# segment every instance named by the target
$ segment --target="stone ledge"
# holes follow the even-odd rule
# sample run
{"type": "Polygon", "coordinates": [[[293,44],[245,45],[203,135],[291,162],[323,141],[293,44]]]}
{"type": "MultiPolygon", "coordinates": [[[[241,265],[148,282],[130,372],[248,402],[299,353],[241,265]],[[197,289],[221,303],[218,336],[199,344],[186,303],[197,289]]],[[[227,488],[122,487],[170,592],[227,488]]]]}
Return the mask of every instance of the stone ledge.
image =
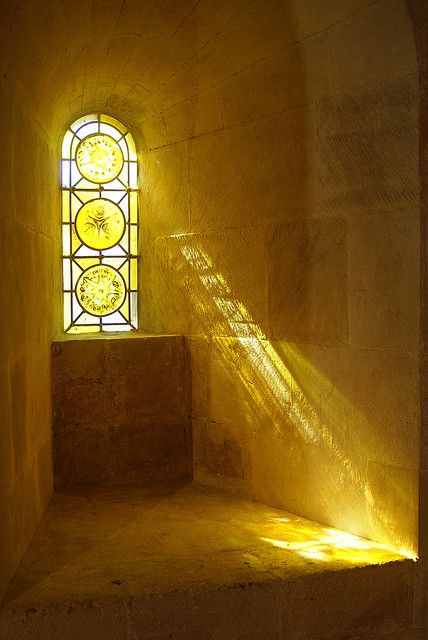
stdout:
{"type": "Polygon", "coordinates": [[[0,637],[4,640],[102,640],[133,640],[137,638],[188,640],[204,639],[263,640],[276,639],[323,640],[411,637],[412,617],[414,563],[391,549],[275,509],[195,485],[169,484],[150,487],[135,486],[85,489],[56,494],[6,596],[0,616],[0,637]]]}
{"type": "Polygon", "coordinates": [[[52,384],[55,485],[57,489],[100,483],[119,484],[125,482],[156,482],[162,480],[191,479],[192,473],[189,370],[185,343],[183,336],[142,336],[138,339],[107,340],[54,342],[52,346],[52,384]]]}

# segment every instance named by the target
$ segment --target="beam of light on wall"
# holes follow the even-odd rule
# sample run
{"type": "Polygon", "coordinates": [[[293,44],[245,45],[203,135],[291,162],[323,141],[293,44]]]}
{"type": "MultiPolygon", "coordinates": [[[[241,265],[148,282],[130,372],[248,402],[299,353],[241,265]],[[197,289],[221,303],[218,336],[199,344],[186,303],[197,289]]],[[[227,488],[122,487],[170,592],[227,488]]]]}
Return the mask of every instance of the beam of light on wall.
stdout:
{"type": "MultiPolygon", "coordinates": [[[[309,404],[305,403],[304,396],[299,386],[280,356],[257,324],[253,320],[249,312],[243,303],[231,297],[231,290],[221,273],[206,273],[214,268],[211,258],[201,249],[184,245],[180,250],[183,256],[199,274],[199,281],[212,296],[213,303],[222,315],[241,346],[251,368],[251,375],[255,372],[262,386],[254,384],[254,375],[250,376],[251,383],[243,374],[243,381],[251,395],[266,408],[268,403],[275,405],[275,410],[270,412],[272,417],[279,416],[285,411],[288,417],[298,429],[305,439],[313,443],[318,443],[321,439],[328,440],[329,446],[334,446],[331,436],[319,423],[319,419],[309,404]]],[[[363,481],[352,465],[348,458],[341,456],[341,463],[353,477],[353,481],[363,481]]],[[[279,433],[281,431],[282,421],[280,417],[273,421],[279,433]]]]}
{"type": "MultiPolygon", "coordinates": [[[[199,315],[199,320],[206,323],[206,335],[215,335],[215,341],[224,360],[224,367],[231,370],[242,386],[253,403],[252,417],[256,422],[261,412],[269,417],[269,422],[274,433],[281,437],[294,431],[309,444],[324,448],[330,458],[334,459],[337,476],[334,481],[345,490],[350,482],[362,492],[366,500],[370,502],[371,492],[366,476],[352,462],[356,450],[362,450],[361,443],[355,441],[357,437],[355,426],[362,423],[363,418],[347,399],[290,344],[280,343],[281,353],[273,346],[261,328],[254,320],[246,306],[234,297],[230,286],[223,275],[215,269],[214,262],[202,247],[188,244],[188,236],[177,236],[173,239],[178,243],[179,254],[191,270],[178,263],[178,269],[182,268],[185,289],[199,315]],[[309,389],[298,382],[292,371],[303,372],[303,380],[316,380],[315,389],[328,389],[332,401],[329,410],[337,413],[330,417],[337,426],[334,433],[323,418],[321,411],[309,389]],[[222,319],[224,327],[220,332],[212,323],[218,318],[222,319]],[[233,339],[233,350],[229,347],[233,339]]],[[[377,514],[386,529],[392,524],[382,510],[382,506],[377,506],[377,514]]],[[[413,557],[413,553],[406,550],[401,552],[408,557],[413,557]]],[[[329,508],[337,509],[333,501],[329,508]]],[[[338,514],[331,510],[333,518],[338,514]]],[[[354,519],[352,523],[353,528],[357,524],[354,519]]],[[[341,516],[342,523],[346,524],[341,516]]]]}

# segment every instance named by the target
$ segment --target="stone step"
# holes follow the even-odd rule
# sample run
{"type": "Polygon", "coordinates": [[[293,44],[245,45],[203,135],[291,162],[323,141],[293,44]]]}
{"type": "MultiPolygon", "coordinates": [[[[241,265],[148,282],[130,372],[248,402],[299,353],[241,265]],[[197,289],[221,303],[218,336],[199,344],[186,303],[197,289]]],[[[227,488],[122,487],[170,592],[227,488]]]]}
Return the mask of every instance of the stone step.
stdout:
{"type": "Polygon", "coordinates": [[[70,490],[55,494],[11,585],[0,611],[0,640],[226,640],[355,640],[412,640],[414,561],[396,550],[267,506],[197,485],[176,483],[149,487],[133,486],[99,487],[70,490]]]}

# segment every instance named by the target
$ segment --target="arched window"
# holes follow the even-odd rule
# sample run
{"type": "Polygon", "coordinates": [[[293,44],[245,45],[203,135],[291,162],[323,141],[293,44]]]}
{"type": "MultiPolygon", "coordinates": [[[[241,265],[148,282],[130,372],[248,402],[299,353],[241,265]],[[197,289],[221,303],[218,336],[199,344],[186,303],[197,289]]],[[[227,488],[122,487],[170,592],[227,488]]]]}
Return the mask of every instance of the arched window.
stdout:
{"type": "Polygon", "coordinates": [[[137,283],[138,279],[137,258],[138,230],[137,161],[134,142],[127,128],[114,118],[101,114],[91,114],[78,119],[70,127],[63,138],[61,171],[62,179],[62,238],[64,317],[64,331],[72,333],[81,333],[107,331],[124,331],[137,329],[137,283]]]}

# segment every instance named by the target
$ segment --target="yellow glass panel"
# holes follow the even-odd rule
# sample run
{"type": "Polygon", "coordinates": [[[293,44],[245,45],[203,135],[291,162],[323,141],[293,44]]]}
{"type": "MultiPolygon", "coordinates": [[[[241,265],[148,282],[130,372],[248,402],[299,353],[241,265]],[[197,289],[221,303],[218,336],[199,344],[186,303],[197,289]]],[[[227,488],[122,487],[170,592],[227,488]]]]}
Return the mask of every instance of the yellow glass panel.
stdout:
{"type": "Polygon", "coordinates": [[[117,270],[107,265],[101,265],[91,267],[82,273],[76,285],[76,295],[79,302],[83,309],[89,313],[96,316],[103,316],[108,315],[118,310],[122,305],[126,296],[126,286],[123,278],[117,270]]]}
{"type": "Polygon", "coordinates": [[[75,253],[76,250],[81,246],[81,242],[77,235],[76,234],[74,225],[71,225],[71,253],[75,253]]]}
{"type": "Polygon", "coordinates": [[[136,290],[138,285],[138,271],[137,266],[138,268],[137,260],[135,259],[131,259],[131,271],[130,276],[131,274],[130,283],[130,288],[136,290]]]}
{"type": "Polygon", "coordinates": [[[129,245],[128,230],[127,230],[122,239],[120,245],[124,250],[127,253],[129,253],[129,245]]]}
{"type": "Polygon", "coordinates": [[[62,155],[63,159],[70,159],[70,154],[71,144],[73,137],[73,133],[69,130],[65,135],[63,140],[62,151],[62,155]]]}
{"type": "Polygon", "coordinates": [[[69,222],[70,220],[69,196],[69,191],[63,191],[62,194],[62,204],[63,222],[69,222]]]}
{"type": "MultiPolygon", "coordinates": [[[[77,211],[79,209],[82,204],[87,202],[90,200],[94,199],[94,191],[85,190],[81,190],[79,184],[79,188],[77,192],[75,192],[74,197],[74,201],[75,199],[78,203],[77,211]]],[[[113,198],[109,198],[105,192],[103,192],[104,196],[108,199],[112,199],[113,198]]],[[[91,185],[92,190],[93,189],[95,185],[91,185]]]]}
{"type": "Polygon", "coordinates": [[[63,224],[62,227],[62,237],[63,255],[67,256],[68,255],[70,254],[70,228],[69,224],[63,224]]]}
{"type": "Polygon", "coordinates": [[[83,271],[87,269],[92,266],[98,265],[100,264],[99,257],[82,257],[84,258],[79,258],[74,260],[73,263],[76,267],[77,271],[75,272],[79,275],[76,277],[80,277],[81,271],[83,271]]]}
{"type": "Polygon", "coordinates": [[[127,143],[129,152],[129,159],[135,161],[137,160],[137,157],[135,145],[133,140],[130,134],[128,134],[124,137],[127,143]]]}
{"type": "Polygon", "coordinates": [[[122,151],[119,145],[110,135],[97,133],[90,135],[83,139],[79,144],[76,151],[76,163],[81,174],[91,182],[100,183],[110,182],[120,174],[123,166],[123,156],[122,151]]]}
{"type": "Polygon", "coordinates": [[[135,224],[138,220],[138,213],[137,215],[138,210],[137,206],[138,204],[137,197],[137,193],[133,192],[132,191],[129,195],[129,200],[130,218],[130,222],[135,224]]]}
{"type": "Polygon", "coordinates": [[[65,293],[64,296],[64,328],[67,329],[71,323],[71,294],[69,293],[65,293]]]}
{"type": "MultiPolygon", "coordinates": [[[[72,193],[71,196],[71,221],[74,222],[77,214],[82,205],[82,201],[80,199],[80,191],[77,196],[77,193],[72,193]]],[[[89,199],[93,199],[94,195],[93,191],[91,194],[91,198],[89,199]]]]}
{"type": "Polygon", "coordinates": [[[100,264],[99,258],[82,258],[84,259],[73,260],[72,263],[71,276],[72,274],[72,289],[75,290],[78,281],[83,272],[90,267],[95,266],[100,264]]]}
{"type": "Polygon", "coordinates": [[[138,247],[137,238],[137,226],[135,225],[131,225],[130,228],[130,253],[135,255],[136,254],[137,254],[138,247]]]}
{"type": "Polygon", "coordinates": [[[122,135],[127,132],[125,131],[127,130],[125,126],[113,117],[104,114],[100,116],[100,121],[111,125],[120,131],[122,135]]]}
{"type": "Polygon", "coordinates": [[[114,268],[115,269],[120,270],[123,264],[127,262],[126,258],[122,257],[124,256],[118,257],[112,257],[108,256],[104,259],[103,263],[108,265],[114,268]]]}
{"type": "Polygon", "coordinates": [[[125,281],[128,285],[129,287],[129,262],[127,261],[121,266],[119,270],[125,281]]]}
{"type": "Polygon", "coordinates": [[[87,246],[93,249],[99,250],[108,249],[112,247],[120,241],[125,230],[125,218],[120,208],[113,202],[109,200],[101,198],[97,198],[88,202],[81,207],[77,215],[75,223],[76,227],[76,232],[81,241],[87,246]]]}
{"type": "Polygon", "coordinates": [[[121,310],[121,312],[120,312],[127,321],[129,321],[129,318],[128,305],[124,305],[121,310]]]}

